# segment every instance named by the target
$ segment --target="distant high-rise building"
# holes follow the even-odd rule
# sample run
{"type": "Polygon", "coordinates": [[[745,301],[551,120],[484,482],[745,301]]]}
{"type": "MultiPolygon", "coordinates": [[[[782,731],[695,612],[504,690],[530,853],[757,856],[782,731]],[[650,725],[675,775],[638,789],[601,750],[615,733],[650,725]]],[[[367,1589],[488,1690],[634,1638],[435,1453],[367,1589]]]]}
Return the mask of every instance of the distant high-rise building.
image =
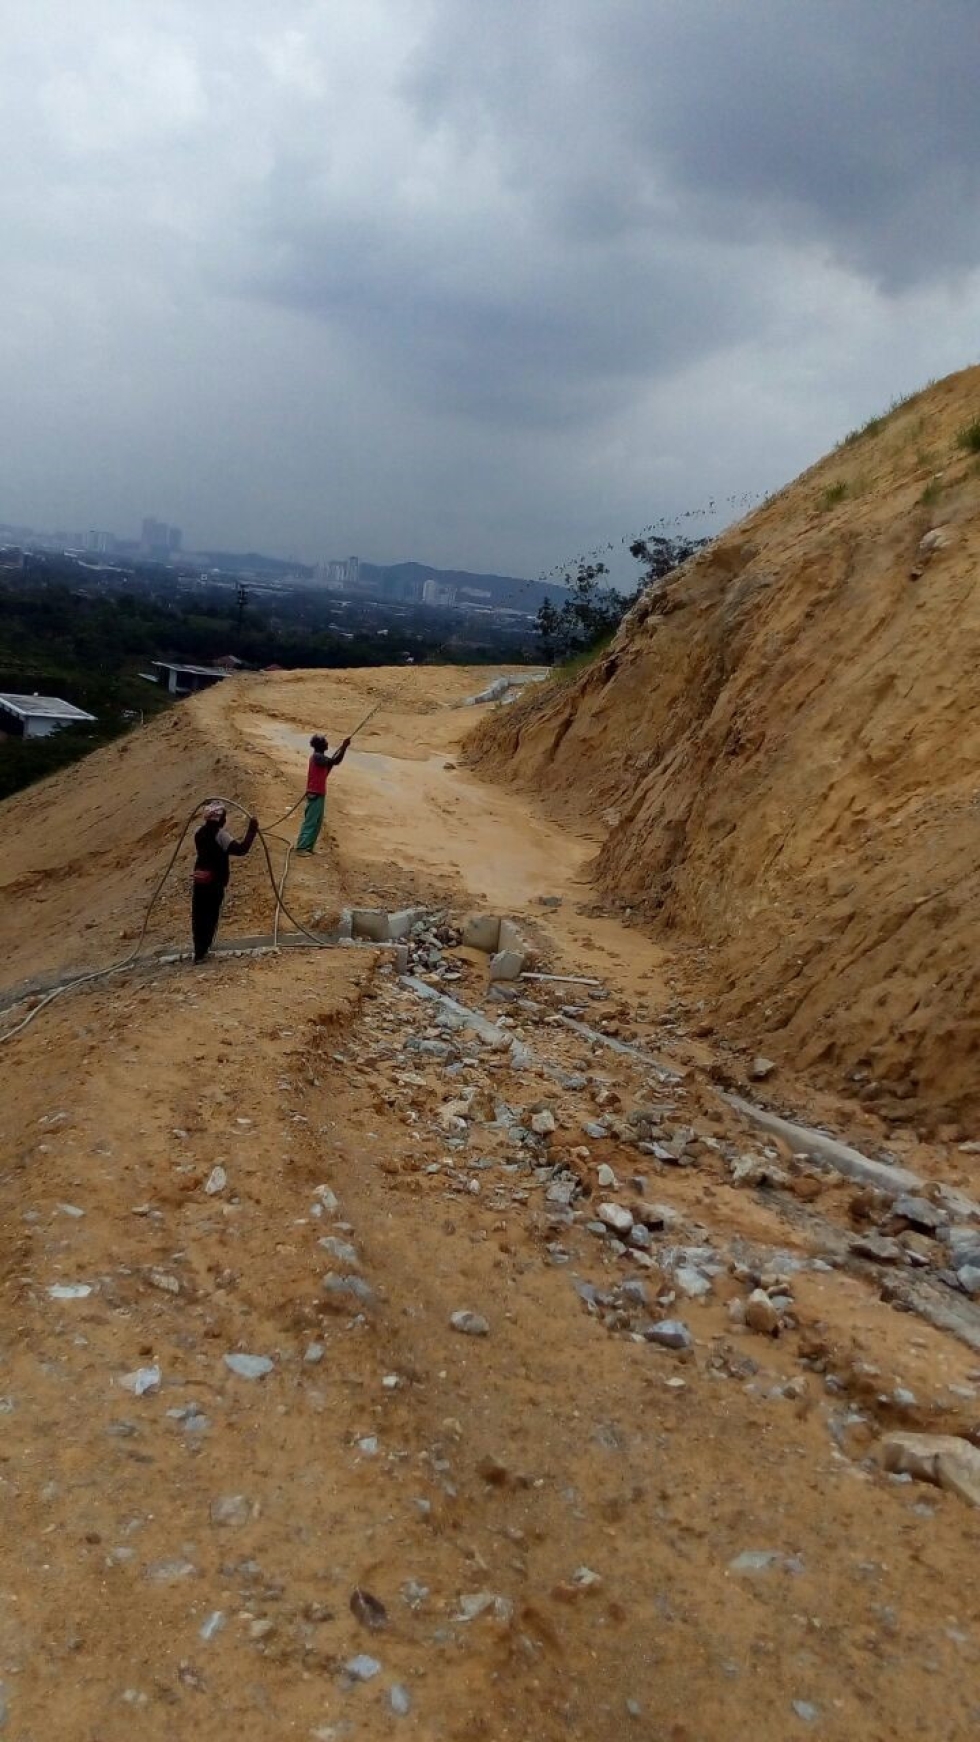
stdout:
{"type": "Polygon", "coordinates": [[[360,582],[359,569],[359,559],[355,556],[345,559],[337,559],[323,558],[314,569],[314,582],[330,591],[343,591],[358,588],[360,582]]]}
{"type": "Polygon", "coordinates": [[[422,602],[429,605],[450,607],[456,604],[456,589],[451,585],[430,577],[424,581],[422,589],[422,602]]]}
{"type": "Polygon", "coordinates": [[[142,522],[140,541],[140,554],[164,561],[171,555],[180,551],[182,539],[181,529],[157,520],[153,517],[145,517],[142,522]]]}
{"type": "Polygon", "coordinates": [[[106,554],[115,548],[115,538],[110,532],[95,530],[91,530],[86,534],[85,545],[86,551],[99,554],[106,554]]]}

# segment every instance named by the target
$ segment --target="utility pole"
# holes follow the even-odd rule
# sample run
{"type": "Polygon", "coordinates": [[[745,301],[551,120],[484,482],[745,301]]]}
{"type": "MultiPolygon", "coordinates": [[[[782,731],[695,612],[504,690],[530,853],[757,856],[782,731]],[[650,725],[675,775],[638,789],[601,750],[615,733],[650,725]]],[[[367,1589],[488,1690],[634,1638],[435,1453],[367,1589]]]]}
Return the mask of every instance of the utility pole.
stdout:
{"type": "Polygon", "coordinates": [[[237,612],[238,642],[240,651],[242,646],[244,616],[248,597],[248,593],[244,584],[239,583],[237,587],[237,612]]]}

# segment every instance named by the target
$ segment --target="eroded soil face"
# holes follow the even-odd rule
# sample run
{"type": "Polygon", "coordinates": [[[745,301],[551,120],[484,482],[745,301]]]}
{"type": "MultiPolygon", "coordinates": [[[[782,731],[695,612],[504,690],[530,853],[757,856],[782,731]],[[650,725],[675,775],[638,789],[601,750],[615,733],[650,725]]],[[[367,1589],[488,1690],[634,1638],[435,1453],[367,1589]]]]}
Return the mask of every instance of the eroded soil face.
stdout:
{"type": "MultiPolygon", "coordinates": [[[[874,1447],[893,1428],[975,1434],[980,1356],[913,1310],[916,1290],[943,1267],[941,1239],[886,1230],[888,1207],[767,1143],[723,1099],[719,1077],[744,1084],[752,1053],[718,1052],[676,1008],[685,964],[598,911],[589,876],[595,843],[451,764],[473,713],[455,706],[486,674],[419,672],[331,781],[327,831],[316,856],[291,868],[286,900],[306,923],[354,901],[421,901],[441,911],[413,962],[429,983],[500,1025],[491,1046],[398,980],[384,952],[301,950],[123,975],[61,998],[0,1052],[0,1190],[6,1238],[0,1376],[4,1526],[0,1667],[7,1732],[17,1738],[241,1737],[618,1738],[973,1737],[980,1719],[975,1512],[958,1496],[880,1472],[874,1447]],[[483,957],[456,945],[454,923],[471,906],[517,914],[544,970],[599,984],[534,982],[491,996],[483,957]],[[872,1234],[897,1244],[899,1258],[863,1257],[853,1243],[872,1234]]],[[[191,805],[224,787],[273,820],[301,792],[310,730],[338,739],[397,678],[372,672],[231,683],[71,774],[76,826],[60,840],[47,814],[16,832],[3,909],[11,979],[121,954],[191,805]]],[[[273,898],[260,860],[234,866],[224,936],[268,930],[273,898]]],[[[954,1145],[912,1144],[900,1159],[945,1180],[973,1165],[954,1145]]],[[[154,919],[153,944],[184,936],[186,861],[154,919]]],[[[832,1104],[841,1134],[880,1150],[881,1130],[832,1104]]],[[[755,1092],[813,1107],[779,1072],[755,1092]]]]}

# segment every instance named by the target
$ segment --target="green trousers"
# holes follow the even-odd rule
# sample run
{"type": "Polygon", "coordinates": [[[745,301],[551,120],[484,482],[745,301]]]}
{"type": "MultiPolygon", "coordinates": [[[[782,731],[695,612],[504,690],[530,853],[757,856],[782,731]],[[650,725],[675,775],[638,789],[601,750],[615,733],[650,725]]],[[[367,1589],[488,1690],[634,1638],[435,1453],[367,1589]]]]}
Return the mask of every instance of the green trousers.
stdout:
{"type": "Polygon", "coordinates": [[[312,852],[320,833],[324,817],[325,805],[325,796],[308,796],[302,824],[296,847],[297,852],[312,852]]]}

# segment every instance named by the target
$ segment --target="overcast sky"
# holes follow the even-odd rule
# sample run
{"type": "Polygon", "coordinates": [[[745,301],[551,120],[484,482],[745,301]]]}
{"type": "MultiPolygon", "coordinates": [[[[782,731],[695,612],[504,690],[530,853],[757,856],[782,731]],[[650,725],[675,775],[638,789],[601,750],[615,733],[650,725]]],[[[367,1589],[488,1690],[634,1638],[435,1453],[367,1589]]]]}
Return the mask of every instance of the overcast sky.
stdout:
{"type": "Polygon", "coordinates": [[[705,502],[775,488],[898,393],[976,359],[980,350],[980,109],[976,97],[978,0],[235,0],[6,0],[0,73],[0,520],[129,533],[147,513],[184,526],[186,543],[465,566],[525,574],[705,502]]]}

